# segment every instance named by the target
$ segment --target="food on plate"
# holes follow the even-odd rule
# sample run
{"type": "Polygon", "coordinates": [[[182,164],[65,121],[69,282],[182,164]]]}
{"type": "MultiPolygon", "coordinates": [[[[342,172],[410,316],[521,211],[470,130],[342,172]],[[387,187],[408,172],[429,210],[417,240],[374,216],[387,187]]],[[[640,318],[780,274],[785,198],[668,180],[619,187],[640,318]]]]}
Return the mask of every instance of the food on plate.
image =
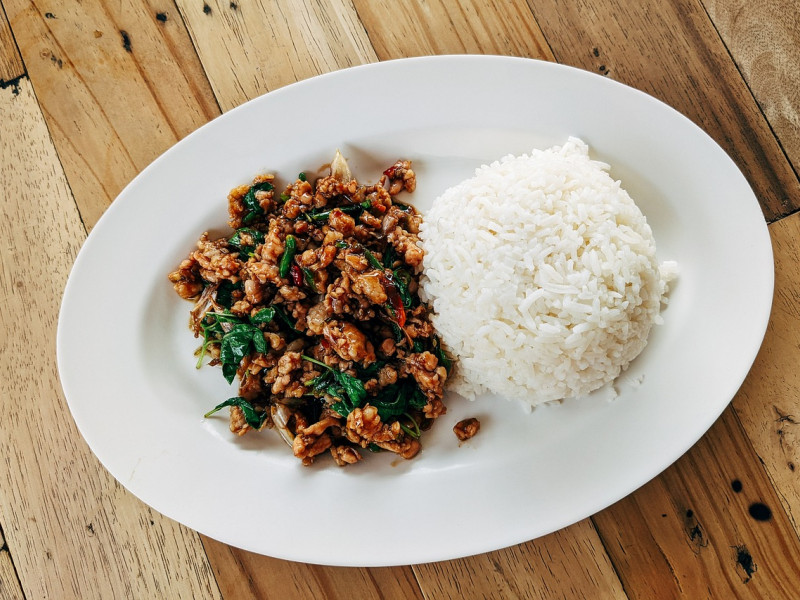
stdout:
{"type": "Polygon", "coordinates": [[[471,417],[472,418],[467,418],[460,421],[452,428],[459,441],[465,441],[475,436],[478,432],[480,428],[480,422],[477,418],[471,417]]]}
{"type": "Polygon", "coordinates": [[[202,339],[197,365],[218,365],[229,384],[238,379],[238,395],[219,404],[205,416],[229,406],[231,432],[241,435],[254,429],[275,428],[295,453],[307,465],[327,451],[340,466],[360,461],[363,449],[390,451],[409,459],[420,451],[420,435],[446,410],[441,398],[450,365],[430,322],[428,308],[417,296],[423,255],[417,240],[421,217],[411,205],[398,201],[398,194],[415,190],[416,180],[410,161],[400,160],[385,171],[379,183],[365,186],[354,179],[344,158],[337,151],[329,174],[312,182],[302,173],[280,193],[273,174],[258,175],[251,184],[234,188],[228,196],[230,236],[214,239],[203,233],[195,249],[169,277],[179,296],[196,301],[190,320],[191,330],[202,339]]]}
{"type": "Polygon", "coordinates": [[[447,388],[469,398],[486,391],[533,404],[585,395],[615,379],[644,348],[652,325],[660,321],[660,309],[676,269],[675,262],[657,264],[655,240],[646,219],[625,190],[608,173],[609,166],[590,159],[588,145],[573,137],[563,145],[521,156],[510,156],[477,169],[473,177],[445,191],[435,202],[420,228],[420,238],[425,254],[420,296],[432,305],[432,321],[446,348],[458,361],[447,388]]]}

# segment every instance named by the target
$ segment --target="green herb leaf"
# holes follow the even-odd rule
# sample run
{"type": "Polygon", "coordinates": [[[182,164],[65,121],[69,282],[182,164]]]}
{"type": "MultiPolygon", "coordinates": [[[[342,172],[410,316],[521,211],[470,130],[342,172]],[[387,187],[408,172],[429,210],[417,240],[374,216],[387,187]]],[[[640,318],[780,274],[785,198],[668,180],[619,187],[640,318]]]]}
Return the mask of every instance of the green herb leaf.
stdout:
{"type": "Polygon", "coordinates": [[[215,299],[217,303],[225,308],[230,308],[233,303],[233,299],[232,295],[233,291],[240,290],[242,289],[242,285],[241,281],[234,283],[228,280],[222,280],[216,290],[215,299]]]}
{"type": "MultiPolygon", "coordinates": [[[[320,222],[328,219],[333,209],[328,209],[321,211],[315,209],[307,213],[304,213],[309,220],[315,222],[320,222]]],[[[368,201],[359,204],[337,207],[343,212],[352,216],[356,216],[362,212],[365,208],[369,207],[364,205],[369,203],[368,201]]]]}
{"type": "Polygon", "coordinates": [[[354,409],[362,406],[366,398],[367,394],[366,390],[362,381],[342,371],[333,370],[334,378],[343,388],[349,399],[354,409]]]}
{"type": "Polygon", "coordinates": [[[225,407],[237,406],[241,409],[248,425],[255,429],[259,429],[263,424],[267,416],[267,412],[260,412],[256,411],[252,404],[244,398],[240,397],[233,397],[219,404],[213,409],[205,414],[203,418],[207,418],[218,411],[225,407]]]}
{"type": "Polygon", "coordinates": [[[400,427],[404,430],[406,434],[415,439],[419,439],[421,435],[421,431],[417,422],[412,416],[405,412],[404,415],[413,425],[414,429],[411,429],[401,422],[400,427]]]}
{"type": "Polygon", "coordinates": [[[412,279],[411,273],[403,269],[397,269],[393,271],[393,281],[401,298],[404,307],[409,308],[411,307],[414,301],[414,297],[410,292],[408,287],[412,279]]]}
{"type": "Polygon", "coordinates": [[[266,181],[252,186],[245,195],[243,199],[243,205],[248,211],[243,219],[243,223],[247,224],[252,222],[256,218],[264,214],[264,211],[256,197],[255,193],[259,191],[269,191],[273,189],[273,185],[269,182],[266,181]]]}
{"type": "Polygon", "coordinates": [[[304,172],[300,172],[298,175],[298,179],[303,182],[307,181],[307,177],[305,173],[304,172]]]}
{"type": "Polygon", "coordinates": [[[369,263],[376,269],[382,272],[384,268],[380,261],[378,261],[376,257],[368,250],[364,248],[365,255],[367,258],[369,263]]]}
{"type": "Polygon", "coordinates": [[[237,229],[233,236],[228,241],[229,244],[239,249],[240,253],[249,256],[253,254],[255,247],[264,242],[265,237],[264,233],[255,229],[246,227],[237,229]],[[245,243],[244,239],[248,235],[252,240],[254,244],[245,243]]]}
{"type": "Polygon", "coordinates": [[[381,361],[379,360],[372,363],[367,367],[359,369],[358,372],[361,379],[365,380],[377,377],[380,370],[387,364],[386,361],[381,361]]]}
{"type": "Polygon", "coordinates": [[[378,395],[370,399],[370,404],[377,408],[379,416],[383,422],[387,422],[392,418],[407,413],[410,408],[421,409],[427,404],[427,399],[414,380],[410,378],[406,378],[382,389],[378,395]]]}
{"type": "Polygon", "coordinates": [[[270,306],[260,310],[254,315],[250,316],[250,322],[255,325],[264,324],[270,323],[273,319],[276,311],[274,307],[270,306]]]}
{"type": "Polygon", "coordinates": [[[335,403],[331,405],[331,409],[338,413],[343,417],[347,417],[352,409],[345,405],[346,404],[342,401],[335,403]]]}
{"type": "Polygon", "coordinates": [[[376,407],[381,420],[385,423],[392,417],[401,415],[407,411],[407,402],[405,388],[402,384],[394,384],[383,389],[382,393],[370,400],[370,404],[376,407]]]}
{"type": "Polygon", "coordinates": [[[296,238],[292,235],[286,235],[284,254],[282,255],[279,267],[279,274],[281,278],[285,278],[288,276],[292,261],[296,252],[296,238]]]}
{"type": "Polygon", "coordinates": [[[202,365],[203,360],[210,344],[220,342],[225,333],[221,325],[222,322],[237,323],[241,323],[240,319],[228,312],[220,313],[212,312],[208,312],[203,318],[200,325],[203,336],[203,343],[200,349],[198,360],[196,366],[199,369],[202,365]]]}
{"type": "Polygon", "coordinates": [[[405,335],[402,329],[394,321],[390,321],[389,324],[392,329],[394,336],[394,340],[397,344],[401,342],[405,339],[405,335]]]}
{"type": "Polygon", "coordinates": [[[313,272],[309,268],[301,267],[306,285],[310,288],[315,292],[317,291],[313,272]]]}
{"type": "Polygon", "coordinates": [[[220,348],[220,358],[223,368],[223,374],[228,383],[232,383],[242,359],[250,354],[254,350],[261,353],[268,353],[269,347],[262,332],[257,326],[247,323],[238,323],[222,337],[220,348]]]}
{"type": "Polygon", "coordinates": [[[386,268],[391,269],[394,263],[397,258],[396,252],[392,244],[388,244],[383,257],[383,267],[386,268]]]}
{"type": "Polygon", "coordinates": [[[345,417],[355,408],[360,408],[364,403],[367,397],[367,393],[363,382],[357,378],[352,376],[347,373],[331,367],[320,361],[306,355],[301,355],[301,358],[323,368],[330,374],[337,385],[329,385],[324,392],[340,400],[331,407],[345,417]]]}
{"type": "Polygon", "coordinates": [[[415,385],[413,391],[408,400],[409,407],[421,410],[426,406],[428,402],[427,398],[420,388],[415,385]]]}
{"type": "Polygon", "coordinates": [[[440,365],[444,366],[449,375],[452,367],[452,361],[446,354],[441,346],[441,342],[437,335],[432,338],[432,349],[433,353],[437,358],[440,365]]]}
{"type": "Polygon", "coordinates": [[[226,380],[229,384],[232,383],[236,375],[238,368],[238,364],[230,363],[222,363],[222,369],[223,375],[226,380]]]}
{"type": "Polygon", "coordinates": [[[252,333],[253,344],[256,351],[263,354],[267,354],[269,351],[269,346],[267,342],[264,337],[263,333],[258,329],[252,333]]]}
{"type": "Polygon", "coordinates": [[[295,324],[281,307],[277,305],[272,305],[272,307],[275,311],[275,313],[279,318],[289,329],[293,334],[302,335],[302,332],[295,328],[295,324]]]}

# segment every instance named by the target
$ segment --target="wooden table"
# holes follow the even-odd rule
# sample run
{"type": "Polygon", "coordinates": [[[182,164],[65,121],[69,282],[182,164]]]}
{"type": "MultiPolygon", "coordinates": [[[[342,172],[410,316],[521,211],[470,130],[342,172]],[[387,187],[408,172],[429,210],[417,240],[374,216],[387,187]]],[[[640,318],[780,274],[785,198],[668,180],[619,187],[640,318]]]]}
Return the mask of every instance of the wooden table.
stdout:
{"type": "Polygon", "coordinates": [[[118,1],[0,0],[0,258],[0,322],[0,598],[449,598],[799,598],[800,591],[800,214],[800,34],[800,18],[795,0],[400,0],[122,0],[118,1]],[[100,465],[81,438],[69,414],[58,379],[54,347],[58,308],[70,266],[88,232],[125,184],[168,147],[215,116],[265,92],[314,75],[362,63],[409,56],[448,53],[493,53],[556,61],[602,74],[650,93],[687,115],[720,143],[742,169],[760,201],[775,246],[776,284],[772,317],[763,347],[747,380],[717,423],[685,456],[655,480],[599,514],[549,536],[508,549],[454,561],[389,568],[334,568],[292,563],[244,552],[211,540],[162,517],[126,492],[100,465]]]}

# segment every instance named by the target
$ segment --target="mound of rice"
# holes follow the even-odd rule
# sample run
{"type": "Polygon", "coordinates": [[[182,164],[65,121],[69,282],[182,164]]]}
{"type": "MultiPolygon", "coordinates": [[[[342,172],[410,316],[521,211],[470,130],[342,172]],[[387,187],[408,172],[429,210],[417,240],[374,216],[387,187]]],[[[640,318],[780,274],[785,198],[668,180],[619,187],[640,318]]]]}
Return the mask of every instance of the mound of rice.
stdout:
{"type": "Polygon", "coordinates": [[[476,170],[475,176],[446,191],[426,215],[419,234],[425,253],[421,292],[423,297],[433,308],[433,323],[447,349],[459,359],[448,388],[471,399],[478,393],[489,392],[535,404],[587,394],[616,378],[645,347],[651,326],[660,320],[660,307],[675,271],[675,263],[656,264],[654,238],[645,218],[628,194],[608,174],[609,165],[589,159],[589,146],[571,137],[565,145],[517,157],[510,156],[476,170]]]}

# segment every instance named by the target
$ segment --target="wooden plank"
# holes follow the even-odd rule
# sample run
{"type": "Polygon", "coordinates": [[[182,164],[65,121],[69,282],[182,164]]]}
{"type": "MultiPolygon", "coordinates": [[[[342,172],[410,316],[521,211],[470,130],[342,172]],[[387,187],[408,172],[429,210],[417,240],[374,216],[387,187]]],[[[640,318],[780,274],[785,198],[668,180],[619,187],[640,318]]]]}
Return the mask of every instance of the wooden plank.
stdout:
{"type": "Polygon", "coordinates": [[[471,53],[508,55],[553,60],[553,55],[525,0],[500,1],[494,0],[434,0],[422,3],[412,0],[353,0],[380,60],[422,55],[471,53]]]}
{"type": "Polygon", "coordinates": [[[0,89],[13,85],[14,81],[25,74],[24,66],[15,43],[13,37],[10,27],[1,3],[0,4],[0,89]]]}
{"type": "Polygon", "coordinates": [[[0,372],[14,375],[0,377],[0,390],[4,415],[0,422],[0,518],[25,595],[30,598],[76,598],[148,597],[217,598],[221,597],[197,534],[151,511],[115,482],[90,452],[71,419],[60,387],[55,360],[56,321],[60,299],[70,268],[86,234],[30,82],[23,78],[15,95],[10,89],[0,90],[0,195],[4,198],[0,211],[0,297],[4,298],[0,319],[5,335],[0,336],[0,372]]]}
{"type": "Polygon", "coordinates": [[[181,20],[173,4],[167,0],[130,0],[108,3],[97,0],[79,3],[63,3],[56,8],[44,0],[3,0],[10,22],[85,224],[91,228],[107,206],[130,180],[157,156],[177,141],[218,114],[219,110],[181,20]]]}
{"type": "Polygon", "coordinates": [[[308,598],[346,598],[400,600],[422,599],[422,595],[410,567],[392,568],[337,568],[291,562],[263,556],[228,546],[209,538],[203,538],[224,598],[256,598],[261,599],[308,598]]]}
{"type": "Polygon", "coordinates": [[[734,401],[734,407],[759,457],[762,461],[796,530],[800,535],[800,394],[800,372],[797,367],[800,362],[800,214],[795,214],[771,225],[776,273],[775,293],[768,331],[751,373],[734,401]]]}
{"type": "Polygon", "coordinates": [[[2,534],[2,530],[0,530],[0,600],[23,600],[24,596],[9,552],[2,534]]]}
{"type": "Polygon", "coordinates": [[[222,109],[227,110],[257,96],[282,86],[326,72],[378,60],[354,9],[348,0],[319,1],[283,0],[255,0],[251,2],[232,2],[225,0],[198,2],[186,0],[176,0],[213,87],[222,109]]]}
{"type": "Polygon", "coordinates": [[[0,550],[0,600],[24,600],[24,595],[20,587],[9,552],[6,550],[0,550]]]}
{"type": "Polygon", "coordinates": [[[633,598],[790,598],[800,589],[800,541],[733,410],[729,407],[711,430],[679,461],[652,482],[592,518],[628,593],[633,598]]]}
{"type": "Polygon", "coordinates": [[[627,598],[591,521],[586,519],[570,527],[539,539],[510,548],[458,560],[414,566],[414,568],[426,599],[450,598],[523,599],[579,598],[627,598]]]}
{"type": "Polygon", "coordinates": [[[798,9],[796,0],[702,0],[705,8],[781,144],[796,171],[800,172],[800,23],[798,19],[798,9]]]}
{"type": "MultiPolygon", "coordinates": [[[[730,155],[744,173],[759,199],[766,218],[771,222],[800,208],[800,184],[740,74],[698,0],[619,2],[611,0],[580,0],[573,2],[544,1],[528,2],[558,61],[606,75],[656,96],[689,117],[712,136],[730,155]]],[[[599,107],[597,118],[604,118],[599,107]]]]}

